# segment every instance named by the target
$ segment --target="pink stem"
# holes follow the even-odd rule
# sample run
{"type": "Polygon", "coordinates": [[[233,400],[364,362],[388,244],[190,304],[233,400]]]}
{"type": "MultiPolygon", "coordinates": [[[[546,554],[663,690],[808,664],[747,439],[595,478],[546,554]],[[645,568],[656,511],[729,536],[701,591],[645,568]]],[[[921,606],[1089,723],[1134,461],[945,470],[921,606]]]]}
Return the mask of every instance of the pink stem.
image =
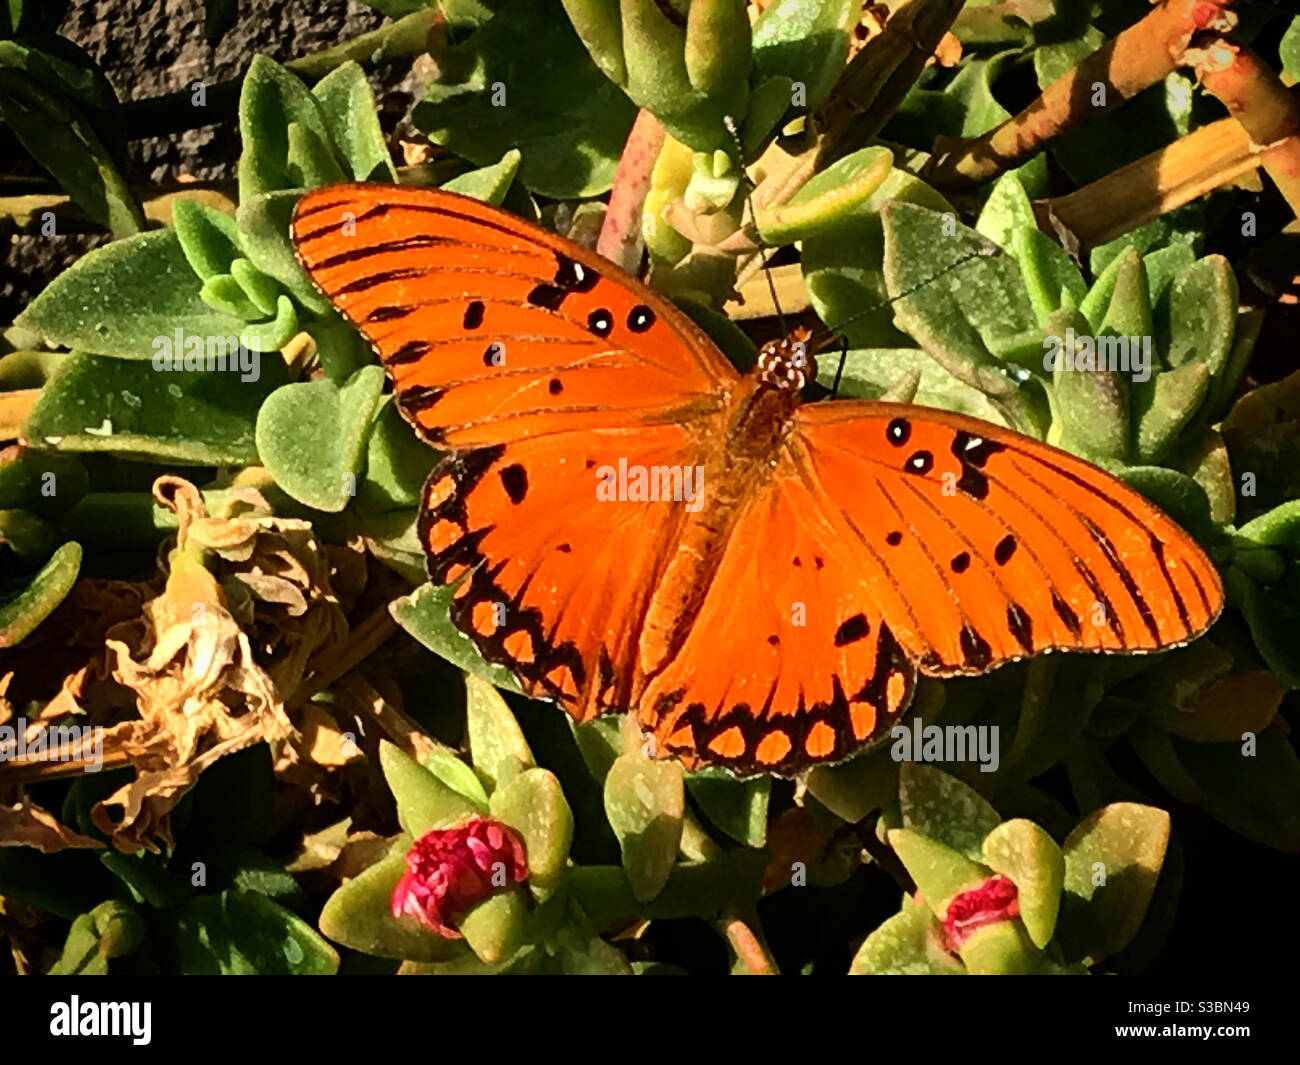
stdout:
{"type": "Polygon", "coordinates": [[[652,172],[665,138],[664,128],[651,112],[641,108],[633,125],[623,151],[615,174],[608,207],[596,247],[598,253],[635,275],[639,266],[643,247],[641,228],[641,217],[643,205],[650,188],[652,172]]]}

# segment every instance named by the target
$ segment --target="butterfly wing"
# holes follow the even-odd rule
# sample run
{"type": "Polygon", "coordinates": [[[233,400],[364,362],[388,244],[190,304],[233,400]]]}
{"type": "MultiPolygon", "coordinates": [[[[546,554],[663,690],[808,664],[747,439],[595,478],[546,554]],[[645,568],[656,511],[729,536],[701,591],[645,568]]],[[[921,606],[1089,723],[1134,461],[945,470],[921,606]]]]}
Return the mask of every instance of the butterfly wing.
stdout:
{"type": "Polygon", "coordinates": [[[689,768],[719,764],[741,775],[765,772],[788,776],[819,763],[839,761],[892,726],[911,700],[916,673],[872,598],[854,546],[826,516],[816,488],[799,478],[788,455],[751,497],[737,519],[708,590],[679,651],[649,681],[638,702],[641,728],[654,737],[656,755],[677,758],[689,768]]]}
{"type": "Polygon", "coordinates": [[[632,705],[631,673],[615,664],[631,662],[648,599],[683,519],[682,501],[635,500],[611,503],[598,495],[601,470],[623,463],[642,470],[692,468],[738,375],[707,337],[681,312],[633,277],[588,250],[489,205],[446,192],[376,184],[341,184],[306,193],[296,210],[291,230],[300,261],[315,283],[372,344],[394,382],[398,407],[424,439],[450,451],[427,481],[419,528],[434,582],[455,585],[450,616],[490,661],[511,667],[528,693],[554,698],[579,719],[632,705]]]}
{"type": "Polygon", "coordinates": [[[859,402],[840,402],[800,407],[791,446],[798,475],[819,500],[838,535],[855,548],[857,572],[863,574],[888,625],[925,674],[980,673],[1000,663],[1051,649],[1086,649],[1119,652],[1149,651],[1185,643],[1206,630],[1222,608],[1223,592],[1216,569],[1197,544],[1164,513],[1131,488],[1084,460],[1019,434],[957,414],[913,406],[859,402]]]}
{"type": "Polygon", "coordinates": [[[493,446],[546,432],[682,421],[717,409],[738,375],[697,326],[662,297],[593,252],[485,203],[438,190],[378,184],[339,184],[307,192],[296,207],[291,230],[300,262],[325,295],[370,341],[393,379],[400,410],[428,442],[447,447],[493,446]]]}

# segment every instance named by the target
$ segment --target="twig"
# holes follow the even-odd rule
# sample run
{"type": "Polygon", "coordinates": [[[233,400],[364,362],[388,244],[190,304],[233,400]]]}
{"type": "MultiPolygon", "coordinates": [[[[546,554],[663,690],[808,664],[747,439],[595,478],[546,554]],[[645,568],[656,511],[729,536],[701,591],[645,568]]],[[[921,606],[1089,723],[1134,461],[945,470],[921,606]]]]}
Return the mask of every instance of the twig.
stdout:
{"type": "Polygon", "coordinates": [[[307,678],[286,701],[286,709],[293,710],[305,703],[313,696],[333,684],[373,653],[397,631],[398,627],[389,612],[387,603],[370,615],[351,631],[347,644],[342,649],[330,648],[322,661],[315,659],[309,664],[307,678]]]}
{"type": "Polygon", "coordinates": [[[1187,54],[1204,87],[1224,104],[1249,137],[1262,165],[1277,186],[1296,216],[1300,218],[1300,107],[1275,72],[1246,46],[1218,40],[1187,54]]]}
{"type": "Polygon", "coordinates": [[[634,275],[640,263],[643,247],[641,224],[642,209],[650,188],[653,169],[666,135],[658,119],[649,110],[641,109],[631,129],[616,170],[609,203],[596,246],[596,251],[634,275]]]}
{"type": "Polygon", "coordinates": [[[780,975],[776,964],[759,938],[744,920],[730,911],[723,915],[722,922],[724,932],[731,947],[751,975],[780,975]]]}
{"type": "Polygon", "coordinates": [[[1231,117],[1202,127],[1172,143],[1069,194],[1033,202],[1042,230],[1053,233],[1052,217],[1064,224],[1085,249],[1104,243],[1150,220],[1167,213],[1259,167],[1263,158],[1241,126],[1231,117]]]}
{"type": "Polygon", "coordinates": [[[935,158],[924,177],[941,188],[983,184],[1040,152],[1050,141],[1126,101],[1167,76],[1178,66],[1195,33],[1206,29],[1230,29],[1236,18],[1225,10],[1234,0],[1165,0],[1141,20],[1105,44],[1051,84],[1028,107],[978,138],[954,143],[937,140],[935,158]],[[1094,105],[1094,92],[1097,85],[1104,86],[1104,104],[1094,105]]]}

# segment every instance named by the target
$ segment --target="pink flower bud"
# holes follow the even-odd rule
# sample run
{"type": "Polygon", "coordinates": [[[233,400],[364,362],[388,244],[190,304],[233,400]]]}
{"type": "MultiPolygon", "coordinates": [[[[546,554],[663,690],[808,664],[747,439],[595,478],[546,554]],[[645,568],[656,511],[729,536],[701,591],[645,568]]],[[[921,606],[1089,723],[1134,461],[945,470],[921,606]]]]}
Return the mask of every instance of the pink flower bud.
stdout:
{"type": "Polygon", "coordinates": [[[948,906],[943,923],[945,944],[948,950],[956,952],[976,929],[991,923],[1015,918],[1019,913],[1017,888],[1014,882],[1004,876],[994,876],[978,887],[957,895],[948,906]]]}
{"type": "Polygon", "coordinates": [[[528,875],[524,843],[512,828],[496,820],[475,818],[461,827],[431,830],[415,842],[406,855],[407,871],[396,885],[391,902],[393,915],[412,914],[433,931],[446,938],[461,938],[460,933],[450,925],[476,903],[513,883],[525,881],[528,875]]]}

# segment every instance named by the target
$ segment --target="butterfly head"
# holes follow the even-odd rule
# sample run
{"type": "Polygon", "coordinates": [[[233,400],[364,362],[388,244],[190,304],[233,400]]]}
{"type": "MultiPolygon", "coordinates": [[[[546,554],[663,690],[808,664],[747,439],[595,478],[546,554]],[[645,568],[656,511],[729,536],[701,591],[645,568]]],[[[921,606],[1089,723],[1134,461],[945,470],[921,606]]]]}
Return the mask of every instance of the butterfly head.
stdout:
{"type": "Polygon", "coordinates": [[[816,377],[817,367],[809,346],[812,335],[811,330],[798,326],[784,338],[767,341],[759,350],[756,371],[760,383],[766,387],[790,392],[796,395],[801,392],[807,382],[816,377]]]}

